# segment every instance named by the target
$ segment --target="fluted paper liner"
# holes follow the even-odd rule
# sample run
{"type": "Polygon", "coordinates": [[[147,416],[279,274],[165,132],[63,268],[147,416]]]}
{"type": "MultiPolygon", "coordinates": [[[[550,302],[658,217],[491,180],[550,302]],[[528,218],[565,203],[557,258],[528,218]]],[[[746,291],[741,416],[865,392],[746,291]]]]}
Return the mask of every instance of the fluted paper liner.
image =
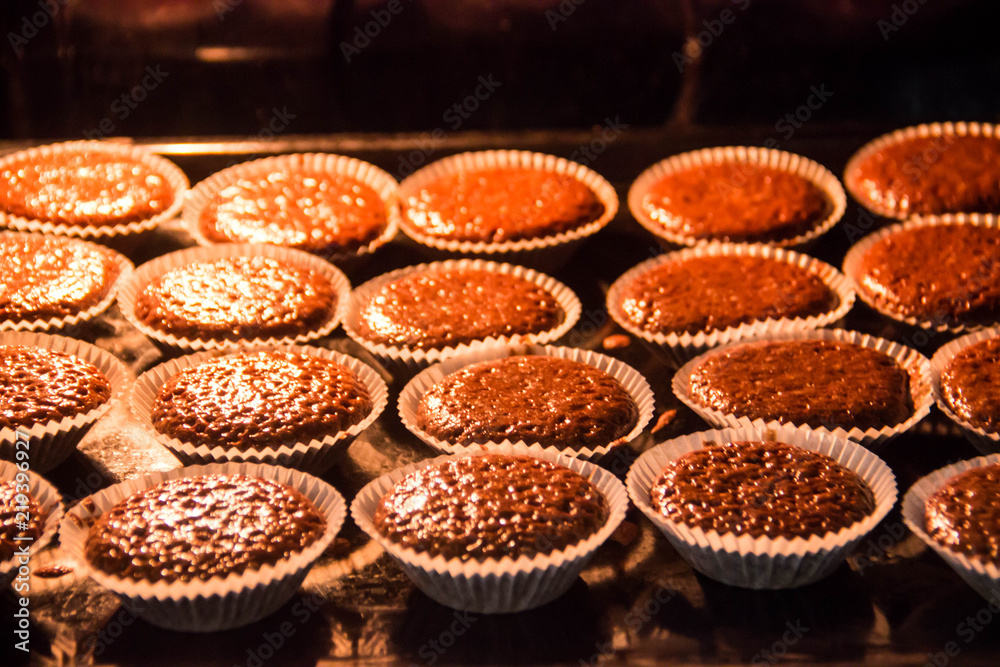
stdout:
{"type": "Polygon", "coordinates": [[[139,602],[134,606],[148,622],[168,629],[191,632],[212,632],[246,625],[273,613],[293,596],[312,564],[324,551],[339,531],[346,515],[344,498],[328,483],[300,471],[281,467],[249,463],[228,463],[187,467],[141,476],[114,485],[85,498],[68,512],[60,527],[60,539],[65,550],[81,571],[104,587],[122,596],[139,602]],[[273,480],[295,489],[310,499],[327,521],[326,530],[319,539],[302,550],[274,564],[246,570],[241,574],[218,575],[207,581],[200,580],[153,583],[104,573],[90,564],[85,555],[90,522],[126,498],[142,490],[168,480],[214,474],[241,474],[273,480]]]}
{"type": "Polygon", "coordinates": [[[758,589],[793,588],[817,581],[833,572],[867,533],[876,527],[892,508],[897,498],[895,476],[883,461],[865,448],[844,438],[785,425],[774,429],[753,427],[706,431],[669,440],[645,452],[631,467],[626,482],[630,499],[663,533],[684,559],[696,569],[711,578],[729,585],[758,589]],[[665,517],[651,506],[651,491],[668,463],[690,452],[702,449],[709,443],[773,440],[828,455],[863,479],[872,490],[875,500],[874,512],[855,524],[821,536],[786,538],[756,537],[698,529],[665,517]]]}
{"type": "Polygon", "coordinates": [[[883,217],[902,220],[911,216],[911,212],[903,212],[869,200],[865,196],[860,186],[858,169],[865,159],[889,146],[919,138],[954,136],[1000,136],[995,125],[987,123],[969,122],[945,122],[918,125],[899,129],[871,140],[856,151],[849,160],[844,170],[844,182],[852,197],[862,206],[872,212],[883,217]]]}
{"type": "MultiPolygon", "coordinates": [[[[844,259],[843,267],[844,273],[853,283],[858,296],[873,309],[894,320],[913,326],[943,332],[958,333],[977,330],[995,324],[1000,324],[1000,320],[992,323],[952,325],[933,320],[924,319],[906,315],[893,309],[890,305],[879,303],[863,285],[862,261],[866,253],[877,243],[887,237],[925,227],[954,224],[965,224],[993,228],[1000,228],[1000,219],[990,214],[948,214],[939,216],[915,217],[905,222],[895,224],[865,236],[850,248],[844,259]]],[[[969,266],[970,270],[976,267],[969,266]]]]}
{"type": "Polygon", "coordinates": [[[855,302],[855,292],[849,281],[833,267],[808,255],[763,244],[739,244],[714,242],[706,245],[682,249],[644,261],[621,276],[611,287],[606,298],[607,310],[617,324],[634,336],[659,346],[673,348],[687,354],[728,343],[773,334],[789,333],[819,328],[834,323],[848,313],[855,302]],[[770,318],[748,322],[726,328],[693,333],[683,332],[653,332],[642,329],[627,319],[622,310],[622,293],[634,280],[664,264],[696,258],[742,256],[767,258],[797,266],[818,277],[838,298],[838,306],[826,312],[804,317],[770,318]]]}
{"type": "Polygon", "coordinates": [[[332,455],[348,445],[377,419],[388,403],[388,390],[386,384],[372,368],[352,357],[326,349],[308,346],[290,346],[268,347],[241,348],[231,354],[221,355],[217,352],[200,352],[165,362],[144,373],[136,380],[131,393],[131,410],[133,415],[148,434],[166,447],[185,465],[210,463],[245,462],[281,465],[317,474],[326,470],[332,462],[332,455]],[[236,447],[196,445],[162,433],[153,426],[151,416],[154,402],[162,386],[181,371],[213,359],[262,350],[277,350],[297,354],[305,354],[331,360],[346,367],[358,376],[368,390],[372,401],[372,410],[363,420],[347,429],[307,441],[292,442],[260,449],[242,450],[236,447]]]}
{"type": "MultiPolygon", "coordinates": [[[[0,332],[0,345],[15,345],[32,346],[70,354],[91,364],[104,374],[111,387],[110,399],[94,409],[61,419],[37,423],[22,428],[28,432],[31,470],[39,473],[51,470],[72,454],[84,430],[89,427],[125,396],[130,382],[129,375],[122,363],[109,352],[83,341],[62,336],[32,332],[0,332]]],[[[4,426],[0,431],[0,459],[16,461],[16,430],[4,426]]]]}
{"type": "MultiPolygon", "coordinates": [[[[23,541],[15,543],[15,554],[12,558],[0,562],[0,581],[9,575],[12,580],[20,564],[16,551],[23,546],[28,546],[31,560],[42,550],[49,545],[55,536],[64,513],[61,497],[57,489],[50,483],[31,469],[31,458],[26,461],[30,468],[26,471],[28,478],[28,493],[46,514],[41,535],[31,542],[23,541]]],[[[0,482],[15,481],[20,470],[16,464],[8,461],[0,461],[0,482]]],[[[32,570],[33,563],[29,561],[28,566],[32,570]]]]}
{"type": "Polygon", "coordinates": [[[131,278],[120,287],[118,297],[119,307],[128,321],[147,337],[162,344],[189,352],[205,350],[227,350],[250,345],[282,345],[303,344],[326,336],[333,332],[341,322],[348,306],[351,286],[347,277],[332,264],[310,253],[270,244],[219,244],[213,246],[192,248],[169,253],[147,262],[136,269],[131,278]],[[135,304],[144,289],[155,279],[176,268],[194,263],[235,257],[266,257],[319,273],[329,280],[337,297],[333,315],[321,326],[292,336],[235,340],[179,337],[148,326],[136,317],[135,304]]]}
{"type": "Polygon", "coordinates": [[[408,430],[437,451],[448,454],[460,454],[495,448],[503,444],[524,446],[532,453],[543,451],[590,460],[598,459],[617,446],[630,442],[639,436],[652,418],[654,407],[654,395],[644,377],[635,369],[612,357],[595,352],[573,348],[535,345],[518,345],[488,348],[448,359],[425,370],[412,379],[402,390],[397,404],[401,421],[408,430]],[[416,414],[421,399],[426,392],[449,375],[471,364],[518,355],[548,356],[581,362],[605,372],[619,382],[634,400],[638,410],[638,418],[634,427],[626,434],[602,446],[574,448],[570,443],[566,447],[544,446],[539,443],[507,440],[473,444],[462,444],[439,439],[419,427],[416,414]]]}
{"type": "Polygon", "coordinates": [[[968,334],[950,342],[939,349],[930,360],[935,400],[939,408],[948,418],[961,427],[963,433],[972,444],[983,454],[991,454],[1000,452],[1000,432],[986,430],[973,424],[956,414],[944,396],[941,380],[942,375],[955,357],[970,347],[987,340],[1000,336],[1000,326],[968,334]]]}
{"type": "Polygon", "coordinates": [[[812,183],[825,193],[830,203],[830,209],[826,216],[815,221],[811,229],[795,236],[765,242],[769,245],[784,247],[800,246],[829,231],[843,216],[846,209],[846,195],[837,177],[819,163],[799,155],[774,149],[742,146],[726,146],[698,150],[679,154],[662,160],[643,171],[633,183],[628,194],[628,205],[633,217],[654,236],[674,244],[686,246],[698,246],[723,239],[698,238],[679,231],[671,230],[652,218],[643,206],[643,201],[653,186],[668,175],[702,166],[729,163],[745,163],[768,167],[797,175],[812,183]]]}
{"type": "Polygon", "coordinates": [[[344,317],[343,325],[347,335],[377,357],[413,373],[449,357],[490,347],[519,343],[544,344],[555,341],[568,332],[576,323],[579,318],[582,308],[579,300],[569,287],[549,276],[524,267],[476,259],[460,259],[422,264],[392,271],[372,279],[356,288],[351,295],[350,305],[344,317]],[[374,343],[363,338],[358,331],[362,309],[384,285],[410,274],[444,270],[449,269],[466,269],[490,271],[507,274],[525,279],[552,294],[565,314],[563,320],[558,326],[540,333],[522,335],[493,337],[449,347],[425,350],[374,343]]]}
{"type": "Polygon", "coordinates": [[[396,204],[397,182],[391,175],[369,163],[358,159],[340,155],[317,153],[307,153],[275,156],[238,164],[215,173],[193,187],[188,194],[182,215],[186,228],[199,245],[210,246],[218,243],[205,237],[201,230],[200,217],[205,208],[221,190],[245,178],[257,177],[275,172],[296,173],[306,171],[351,178],[371,188],[378,194],[384,205],[386,219],[384,228],[376,238],[355,250],[348,250],[327,255],[320,253],[316,254],[337,264],[371,253],[393,239],[399,227],[399,212],[396,204]]]}
{"type": "MultiPolygon", "coordinates": [[[[45,319],[0,320],[0,331],[50,331],[69,328],[92,320],[105,312],[116,299],[119,286],[128,280],[134,268],[133,264],[123,255],[105,246],[74,238],[74,242],[84,243],[96,247],[110,256],[118,266],[119,273],[103,298],[93,306],[65,316],[45,319]]],[[[30,236],[37,239],[37,235],[14,232],[0,232],[0,239],[30,236]]]]}
{"type": "Polygon", "coordinates": [[[522,445],[503,444],[490,451],[439,457],[415,463],[377,478],[363,488],[351,504],[351,514],[358,526],[397,560],[414,584],[430,597],[446,606],[478,613],[511,613],[538,607],[562,595],[572,584],[595,551],[613,532],[624,518],[628,503],[625,487],[609,472],[591,463],[545,451],[530,451],[522,445]],[[441,556],[431,557],[394,543],[380,534],[372,522],[379,500],[410,472],[451,459],[488,454],[524,454],[570,468],[588,478],[608,500],[610,512],[607,522],[593,535],[565,549],[542,555],[463,562],[441,556]]]}
{"type": "Polygon", "coordinates": [[[952,477],[971,469],[1000,463],[1000,454],[992,454],[960,462],[941,468],[919,479],[904,496],[902,507],[902,518],[907,527],[929,546],[973,588],[985,598],[993,600],[1000,599],[1000,566],[954,551],[933,539],[924,529],[925,506],[929,497],[948,482],[952,477]]]}
{"type": "Polygon", "coordinates": [[[399,191],[399,206],[403,208],[408,198],[416,194],[430,182],[456,173],[501,168],[525,168],[571,176],[588,187],[604,205],[605,210],[599,218],[580,227],[552,235],[497,243],[451,240],[427,234],[411,223],[405,213],[401,212],[400,223],[403,230],[410,238],[423,245],[445,253],[481,256],[517,264],[526,264],[552,270],[566,261],[582,240],[596,233],[616,216],[619,206],[618,197],[612,185],[604,178],[584,165],[551,155],[526,151],[504,150],[489,150],[461,153],[436,161],[418,170],[402,181],[399,191]]]}
{"type": "Polygon", "coordinates": [[[177,165],[142,146],[127,143],[104,141],[74,141],[36,147],[9,154],[0,159],[0,171],[13,162],[26,158],[32,159],[39,158],[47,159],[71,151],[85,150],[116,155],[134,159],[164,178],[174,191],[174,200],[168,208],[153,217],[128,223],[112,225],[73,225],[40,220],[10,214],[0,210],[0,226],[19,231],[87,238],[105,238],[139,234],[150,230],[175,217],[183,206],[189,183],[185,174],[177,165]]]}
{"type": "Polygon", "coordinates": [[[929,412],[934,400],[929,360],[917,351],[888,340],[857,332],[838,329],[820,329],[812,331],[763,336],[752,341],[743,341],[716,348],[694,358],[679,369],[672,379],[672,389],[676,396],[710,424],[720,428],[778,428],[784,423],[777,420],[750,419],[729,414],[705,406],[696,401],[690,393],[690,377],[697,366],[703,361],[734,346],[757,341],[808,340],[820,340],[843,341],[879,351],[894,359],[910,375],[910,389],[914,411],[908,419],[896,425],[864,429],[853,427],[847,430],[839,426],[833,429],[798,424],[799,428],[853,440],[865,445],[876,445],[904,432],[922,420],[929,412]]]}

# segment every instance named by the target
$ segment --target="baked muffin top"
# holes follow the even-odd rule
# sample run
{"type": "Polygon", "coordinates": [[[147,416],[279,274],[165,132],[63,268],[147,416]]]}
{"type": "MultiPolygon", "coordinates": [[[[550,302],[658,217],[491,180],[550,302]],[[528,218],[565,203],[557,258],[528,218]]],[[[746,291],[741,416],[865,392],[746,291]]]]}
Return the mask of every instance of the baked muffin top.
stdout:
{"type": "Polygon", "coordinates": [[[942,371],[940,380],[941,394],[947,404],[957,416],[984,430],[996,432],[1000,429],[1000,338],[991,338],[979,342],[966,348],[957,354],[942,371]]]}
{"type": "Polygon", "coordinates": [[[926,500],[925,507],[924,528],[932,539],[953,551],[964,554],[968,557],[1000,566],[1000,505],[996,501],[1000,488],[1000,464],[993,464],[967,470],[951,478],[926,500]]]}

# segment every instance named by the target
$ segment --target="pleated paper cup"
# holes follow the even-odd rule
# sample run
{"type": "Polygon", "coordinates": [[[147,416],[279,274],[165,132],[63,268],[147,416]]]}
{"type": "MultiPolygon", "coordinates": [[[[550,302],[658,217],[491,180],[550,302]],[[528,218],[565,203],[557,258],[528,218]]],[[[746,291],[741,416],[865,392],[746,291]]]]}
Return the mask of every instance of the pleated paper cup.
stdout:
{"type": "Polygon", "coordinates": [[[956,356],[974,345],[990,339],[1000,337],[1000,326],[968,334],[950,342],[939,349],[931,359],[931,369],[935,400],[940,410],[950,419],[959,426],[966,437],[982,454],[1000,453],[1000,433],[986,430],[973,424],[956,414],[949,403],[945,398],[941,381],[942,376],[956,356]]]}
{"type": "MultiPolygon", "coordinates": [[[[903,220],[914,214],[909,211],[903,211],[866,196],[859,167],[871,156],[889,147],[917,139],[932,138],[940,138],[944,139],[957,136],[976,136],[995,137],[1000,136],[996,126],[988,123],[968,122],[946,122],[917,125],[896,130],[878,137],[865,144],[849,159],[844,172],[844,182],[852,197],[865,208],[879,216],[903,220]]],[[[914,165],[914,169],[919,169],[919,165],[914,165]]]]}
{"type": "Polygon", "coordinates": [[[125,143],[97,141],[75,141],[46,145],[15,152],[0,158],[0,172],[11,164],[22,159],[44,160],[79,151],[97,152],[136,160],[169,183],[174,193],[174,199],[168,208],[152,217],[128,223],[112,225],[77,225],[58,223],[19,216],[0,211],[0,226],[19,231],[108,240],[112,238],[139,234],[153,229],[162,223],[175,217],[181,211],[190,183],[184,173],[177,165],[141,146],[125,143]]]}
{"type": "Polygon", "coordinates": [[[578,163],[551,155],[526,151],[504,150],[490,150],[457,154],[434,162],[422,168],[402,181],[399,192],[399,204],[402,209],[400,223],[404,232],[417,243],[434,250],[441,256],[473,256],[535,267],[553,272],[566,263],[584,239],[596,233],[616,216],[619,205],[617,194],[609,182],[594,171],[578,163]],[[430,183],[453,174],[505,168],[524,168],[570,176],[581,182],[593,192],[604,206],[604,213],[596,219],[571,230],[551,235],[497,243],[454,240],[427,234],[409,220],[405,212],[406,202],[430,183]]]}
{"type": "Polygon", "coordinates": [[[308,346],[281,346],[277,347],[248,347],[232,354],[221,355],[217,352],[200,352],[168,361],[145,372],[136,380],[131,393],[131,413],[149,435],[166,447],[185,465],[234,462],[244,462],[286,466],[314,474],[320,474],[329,468],[337,454],[345,448],[380,416],[388,402],[388,387],[375,370],[358,360],[343,354],[326,349],[308,346]],[[236,447],[214,446],[187,442],[158,431],[152,423],[152,413],[155,401],[163,385],[180,372],[208,361],[238,354],[263,350],[274,350],[329,359],[348,368],[362,381],[371,396],[372,410],[363,420],[347,429],[306,441],[289,442],[261,449],[242,450],[236,447]]]}
{"type": "Polygon", "coordinates": [[[62,336],[31,332],[0,332],[0,345],[32,346],[73,355],[95,366],[107,379],[111,387],[111,396],[109,400],[91,410],[57,420],[51,420],[13,429],[8,427],[0,428],[0,460],[17,461],[18,437],[27,438],[29,445],[29,460],[32,471],[42,473],[56,467],[72,454],[86,430],[126,395],[130,382],[128,372],[120,361],[110,353],[86,342],[62,336]]]}
{"type": "MultiPolygon", "coordinates": [[[[824,426],[814,427],[803,424],[796,425],[801,429],[853,440],[867,446],[877,445],[908,430],[922,420],[929,412],[934,400],[929,359],[914,350],[891,341],[858,332],[836,329],[821,329],[811,331],[765,336],[752,341],[817,340],[842,341],[881,352],[894,359],[909,375],[911,397],[914,408],[913,413],[908,419],[896,425],[864,429],[853,427],[849,430],[839,426],[831,429],[824,426]]],[[[695,357],[679,369],[672,379],[672,388],[676,396],[710,424],[720,428],[743,428],[778,429],[784,424],[778,420],[751,419],[730,414],[702,405],[690,394],[690,379],[696,368],[704,361],[737,345],[747,344],[750,340],[721,346],[695,357]]]]}
{"type": "Polygon", "coordinates": [[[680,246],[696,246],[727,239],[701,238],[670,229],[652,217],[645,208],[644,201],[655,185],[667,176],[705,166],[731,163],[771,168],[799,176],[808,181],[824,192],[829,202],[829,210],[808,229],[790,237],[767,241],[768,245],[784,247],[802,246],[830,230],[843,216],[846,209],[846,195],[837,177],[819,163],[796,154],[772,149],[742,146],[726,146],[698,150],[684,153],[663,160],[644,170],[633,183],[628,194],[628,205],[633,217],[647,230],[662,241],[680,246]]]}
{"type": "MultiPolygon", "coordinates": [[[[101,300],[92,306],[64,316],[42,319],[0,320],[0,331],[54,331],[69,328],[90,322],[105,312],[116,299],[118,289],[130,276],[135,267],[124,255],[104,246],[78,239],[71,239],[70,243],[81,243],[106,254],[118,266],[118,274],[101,300]]],[[[11,232],[0,232],[0,242],[6,239],[16,240],[21,237],[37,237],[37,235],[11,232]]]]}
{"type": "Polygon", "coordinates": [[[959,462],[939,469],[919,479],[904,496],[902,506],[902,517],[907,527],[929,546],[973,588],[985,598],[993,600],[1000,599],[1000,568],[993,564],[977,558],[972,558],[937,542],[926,532],[924,520],[926,503],[929,497],[942,487],[953,477],[971,469],[1000,463],[1000,454],[993,454],[959,462]]]}
{"type": "Polygon", "coordinates": [[[188,632],[213,632],[247,625],[267,616],[281,607],[295,594],[313,563],[324,551],[339,531],[347,513],[343,497],[326,482],[300,471],[281,467],[248,463],[228,463],[188,467],[141,476],[114,485],[85,498],[68,512],[60,527],[60,538],[64,549],[80,571],[104,587],[129,600],[131,606],[149,623],[172,630],[188,632]],[[327,522],[326,529],[319,539],[302,550],[274,564],[246,570],[241,574],[218,575],[206,581],[200,580],[152,583],[105,573],[92,565],[85,556],[89,528],[97,518],[131,495],[165,481],[214,474],[240,474],[272,480],[295,489],[310,499],[327,522]]]}
{"type": "MultiPolygon", "coordinates": [[[[0,562],[0,580],[8,578],[13,581],[21,565],[26,565],[30,572],[34,556],[47,547],[55,536],[64,513],[61,497],[57,489],[45,479],[30,469],[31,460],[21,461],[29,466],[29,470],[21,470],[16,463],[0,460],[0,482],[14,482],[19,485],[24,483],[24,478],[17,476],[22,473],[27,477],[28,494],[41,508],[45,515],[41,536],[34,540],[15,543],[15,555],[11,558],[0,562]],[[29,553],[28,563],[23,563],[16,551],[27,546],[29,553]]],[[[23,492],[19,487],[16,491],[23,492]]]]}
{"type": "Polygon", "coordinates": [[[582,310],[580,301],[569,287],[549,276],[524,267],[481,260],[462,259],[422,264],[393,271],[377,277],[356,288],[351,295],[350,302],[343,323],[346,334],[394,370],[404,374],[413,374],[433,364],[448,358],[486,348],[519,343],[544,344],[555,341],[565,334],[576,324],[582,310]],[[362,337],[359,331],[362,310],[382,287],[396,280],[412,274],[456,269],[460,270],[467,269],[489,271],[511,275],[528,281],[550,293],[556,300],[564,314],[563,320],[558,326],[540,333],[510,336],[498,336],[447,347],[427,350],[372,342],[362,337]]]}
{"type": "MultiPolygon", "coordinates": [[[[865,287],[862,261],[867,252],[880,241],[894,235],[904,234],[916,229],[944,225],[974,225],[993,229],[1000,228],[1000,219],[993,215],[985,214],[948,214],[940,216],[915,217],[905,222],[895,224],[865,236],[850,248],[844,259],[843,268],[844,273],[853,283],[858,296],[873,309],[892,320],[924,329],[942,332],[958,333],[973,331],[1000,323],[1000,321],[982,324],[951,324],[937,320],[910,316],[879,300],[878,296],[865,287]]],[[[976,268],[969,266],[970,274],[975,272],[976,268]]],[[[970,280],[976,280],[975,275],[970,280]]]]}
{"type": "Polygon", "coordinates": [[[638,265],[624,274],[611,286],[606,299],[608,312],[617,324],[636,337],[658,346],[672,349],[685,355],[727,343],[774,334],[792,333],[820,328],[838,321],[848,313],[855,302],[855,292],[849,281],[833,267],[808,255],[763,244],[710,243],[706,245],[683,249],[653,258],[638,265]],[[694,332],[653,332],[643,329],[628,319],[622,308],[624,290],[633,282],[645,274],[665,264],[703,257],[759,257],[787,263],[801,268],[816,276],[837,296],[838,304],[829,311],[810,316],[760,319],[722,329],[694,332]]]}
{"type": "Polygon", "coordinates": [[[706,576],[729,585],[757,589],[779,589],[799,587],[819,580],[831,574],[852,552],[855,547],[891,510],[897,498],[896,482],[892,471],[882,460],[860,445],[843,438],[786,425],[775,429],[747,428],[712,430],[669,440],[645,452],[631,467],[626,482],[630,499],[662,532],[682,557],[694,568],[706,576]],[[709,444],[769,440],[793,445],[829,456],[861,477],[872,490],[875,500],[874,512],[855,524],[822,536],[786,538],[754,537],[699,529],[669,519],[654,509],[651,503],[651,492],[668,463],[709,444]]]}
{"type": "MultiPolygon", "coordinates": [[[[391,175],[369,163],[342,155],[314,153],[275,156],[238,164],[213,174],[193,187],[189,193],[181,216],[188,231],[201,246],[210,246],[219,243],[206,237],[202,228],[201,217],[205,210],[222,190],[244,179],[259,178],[277,172],[292,174],[303,173],[348,177],[367,186],[378,194],[383,203],[386,218],[384,226],[378,236],[356,248],[348,248],[310,251],[338,265],[350,264],[355,260],[372,253],[393,239],[399,227],[399,212],[396,204],[397,182],[391,175]]],[[[233,239],[232,242],[249,242],[249,240],[233,239]]]]}
{"type": "MultiPolygon", "coordinates": [[[[612,357],[594,352],[572,348],[536,345],[518,345],[489,348],[448,359],[425,370],[412,379],[401,392],[398,403],[398,411],[403,424],[408,430],[437,451],[447,454],[461,454],[496,448],[502,445],[522,445],[531,453],[542,452],[567,455],[588,460],[596,460],[618,446],[629,443],[639,436],[651,420],[654,409],[654,395],[645,378],[635,369],[612,357]],[[637,424],[626,434],[602,446],[577,448],[568,443],[566,447],[545,446],[536,442],[502,440],[471,444],[465,444],[438,439],[418,426],[417,411],[422,396],[435,385],[453,373],[474,363],[500,359],[519,355],[546,356],[580,362],[603,371],[615,379],[632,397],[638,409],[637,424]]],[[[503,405],[498,405],[498,410],[503,412],[503,405]]]]}
{"type": "Polygon", "coordinates": [[[221,244],[213,246],[193,248],[168,253],[141,265],[119,289],[118,304],[125,318],[148,338],[165,346],[189,352],[207,350],[228,350],[250,345],[282,345],[303,344],[330,335],[342,321],[348,305],[351,287],[348,279],[341,271],[327,261],[306,252],[267,244],[221,244]],[[321,326],[290,336],[238,340],[180,337],[159,330],[140,321],[135,312],[136,302],[146,287],[154,280],[174,269],[195,263],[236,257],[265,257],[316,272],[328,280],[337,296],[333,313],[321,326]]]}
{"type": "Polygon", "coordinates": [[[518,612],[541,606],[563,594],[573,583],[598,547],[607,540],[624,518],[628,503],[625,487],[609,472],[591,463],[545,451],[531,451],[522,445],[503,444],[489,454],[527,455],[567,467],[590,479],[609,502],[610,513],[607,522],[594,534],[572,546],[548,554],[465,562],[440,556],[432,557],[401,546],[381,535],[373,522],[378,503],[400,480],[413,471],[454,459],[487,454],[483,452],[440,457],[415,463],[377,478],[363,488],[351,505],[351,514],[358,526],[387,551],[400,565],[416,586],[427,595],[445,606],[485,614],[518,612]]]}

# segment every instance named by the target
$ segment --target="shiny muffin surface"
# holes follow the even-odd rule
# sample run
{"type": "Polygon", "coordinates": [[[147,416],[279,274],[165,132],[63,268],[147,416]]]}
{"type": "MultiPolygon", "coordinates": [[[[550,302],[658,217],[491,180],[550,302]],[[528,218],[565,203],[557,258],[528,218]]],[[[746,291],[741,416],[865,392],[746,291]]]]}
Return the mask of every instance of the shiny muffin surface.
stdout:
{"type": "Polygon", "coordinates": [[[996,500],[1000,490],[1000,463],[970,469],[953,477],[925,501],[924,528],[933,540],[950,549],[974,559],[1000,566],[1000,504],[996,500]]]}
{"type": "Polygon", "coordinates": [[[996,432],[1000,429],[1000,338],[993,338],[982,341],[963,350],[955,356],[942,372],[940,381],[942,397],[957,416],[984,430],[996,432]]]}

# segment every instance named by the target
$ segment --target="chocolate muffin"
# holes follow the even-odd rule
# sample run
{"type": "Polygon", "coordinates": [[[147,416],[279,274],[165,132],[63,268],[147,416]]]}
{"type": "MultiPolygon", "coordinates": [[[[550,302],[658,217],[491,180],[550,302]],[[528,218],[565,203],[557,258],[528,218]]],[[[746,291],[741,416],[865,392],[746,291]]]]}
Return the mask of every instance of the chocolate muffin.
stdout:
{"type": "Polygon", "coordinates": [[[0,273],[4,278],[0,283],[0,321],[26,321],[59,318],[77,314],[100,303],[107,297],[120,273],[121,266],[115,253],[101,246],[70,238],[11,234],[0,236],[0,273]]]}
{"type": "Polygon", "coordinates": [[[855,473],[829,456],[784,443],[769,441],[715,443],[688,453],[669,463],[651,490],[652,507],[669,520],[706,531],[755,537],[786,538],[821,536],[849,527],[873,513],[875,509],[874,496],[868,484],[855,473]]]}
{"type": "Polygon", "coordinates": [[[403,202],[402,214],[413,227],[426,236],[456,241],[498,243],[545,237],[577,229],[597,220],[603,215],[605,207],[593,191],[573,176],[538,169],[509,167],[464,171],[445,175],[429,182],[403,202]]]}
{"type": "Polygon", "coordinates": [[[643,212],[668,231],[695,239],[707,239],[737,242],[763,242],[787,240],[808,232],[823,222],[833,210],[833,203],[822,188],[800,175],[753,162],[731,162],[697,165],[667,174],[650,187],[641,204],[643,212]]]}
{"type": "Polygon", "coordinates": [[[949,479],[944,485],[928,498],[925,504],[924,529],[932,539],[951,550],[965,555],[970,558],[1000,566],[1000,505],[996,501],[1000,488],[1000,464],[993,464],[967,470],[949,479]]]}
{"type": "Polygon", "coordinates": [[[960,418],[983,430],[994,432],[1000,431],[1000,338],[991,338],[969,346],[957,354],[941,372],[940,387],[942,397],[950,409],[960,418]]]}
{"type": "Polygon", "coordinates": [[[374,519],[375,528],[391,541],[423,554],[462,561],[527,557],[559,551],[580,542],[598,531],[607,521],[610,511],[608,501],[592,483],[574,471],[542,460],[516,455],[489,454],[448,460],[411,473],[398,482],[379,502],[374,519]]]}
{"type": "Polygon", "coordinates": [[[864,157],[844,177],[852,193],[861,203],[900,218],[921,214],[925,215],[952,212],[1000,213],[1000,141],[1000,137],[947,134],[940,136],[916,136],[890,143],[864,157]]]}
{"type": "Polygon", "coordinates": [[[360,337],[375,344],[427,350],[444,348],[490,338],[543,333],[560,325],[565,315],[555,296],[526,278],[494,271],[470,268],[438,268],[404,275],[383,285],[362,306],[357,329],[360,337]]]}
{"type": "Polygon", "coordinates": [[[48,155],[26,156],[5,165],[0,172],[0,209],[9,215],[77,227],[104,227],[147,220],[169,210],[177,195],[167,178],[136,158],[125,154],[88,148],[68,148],[48,155]]]}
{"type": "Polygon", "coordinates": [[[42,535],[47,515],[43,509],[29,493],[23,493],[28,502],[21,504],[17,498],[21,493],[17,490],[18,485],[14,480],[9,481],[0,481],[0,562],[10,560],[20,547],[34,544],[42,535]]]}
{"type": "Polygon", "coordinates": [[[266,565],[272,565],[302,551],[322,536],[326,529],[326,519],[308,498],[293,488],[267,479],[238,474],[217,474],[175,479],[141,490],[124,499],[98,517],[89,530],[85,545],[85,557],[92,566],[105,574],[149,583],[203,580],[257,570],[266,565]]]}
{"type": "Polygon", "coordinates": [[[844,341],[810,339],[806,340],[758,341],[736,345],[706,355],[691,373],[689,383],[690,396],[701,406],[739,417],[828,428],[865,429],[893,426],[910,418],[914,413],[909,374],[890,356],[882,352],[844,341]]]}
{"type": "Polygon", "coordinates": [[[783,260],[757,256],[712,255],[667,261],[644,272],[622,287],[617,315],[623,321],[652,334],[692,334],[724,329],[771,318],[803,318],[830,312],[839,306],[839,297],[815,272],[783,260]]]}
{"type": "Polygon", "coordinates": [[[154,428],[165,435],[199,446],[236,448],[241,451],[260,450],[305,442],[341,432],[360,422],[371,412],[373,405],[367,387],[351,370],[332,360],[312,355],[279,351],[267,351],[241,354],[208,361],[184,369],[169,379],[160,389],[153,403],[151,417],[154,428]]]}
{"type": "Polygon", "coordinates": [[[862,296],[876,307],[902,318],[911,318],[949,326],[972,325],[1000,321],[1000,229],[972,224],[938,224],[901,229],[883,237],[866,249],[857,263],[856,275],[851,276],[862,296]]]}
{"type": "Polygon", "coordinates": [[[202,235],[208,240],[219,243],[232,242],[268,243],[296,248],[324,256],[353,252],[373,241],[381,235],[387,224],[385,204],[376,191],[360,181],[345,175],[301,167],[297,170],[276,170],[268,173],[248,174],[219,190],[201,212],[198,223],[202,235]]]}
{"type": "Polygon", "coordinates": [[[508,440],[574,450],[606,446],[630,433],[638,418],[638,409],[632,396],[608,373],[582,362],[545,356],[516,356],[473,364],[447,376],[431,388],[421,397],[417,410],[417,425],[435,438],[456,444],[467,445],[508,440]]]}
{"type": "Polygon", "coordinates": [[[28,427],[52,420],[59,420],[85,413],[109,401],[112,393],[109,381],[100,370],[88,362],[67,353],[30,346],[0,345],[0,428],[28,427]]]}
{"type": "Polygon", "coordinates": [[[139,321],[161,332],[190,339],[237,340],[291,337],[319,328],[336,314],[337,294],[329,279],[316,271],[284,261],[262,256],[251,256],[198,261],[172,269],[152,280],[136,298],[135,314],[139,321]]]}

